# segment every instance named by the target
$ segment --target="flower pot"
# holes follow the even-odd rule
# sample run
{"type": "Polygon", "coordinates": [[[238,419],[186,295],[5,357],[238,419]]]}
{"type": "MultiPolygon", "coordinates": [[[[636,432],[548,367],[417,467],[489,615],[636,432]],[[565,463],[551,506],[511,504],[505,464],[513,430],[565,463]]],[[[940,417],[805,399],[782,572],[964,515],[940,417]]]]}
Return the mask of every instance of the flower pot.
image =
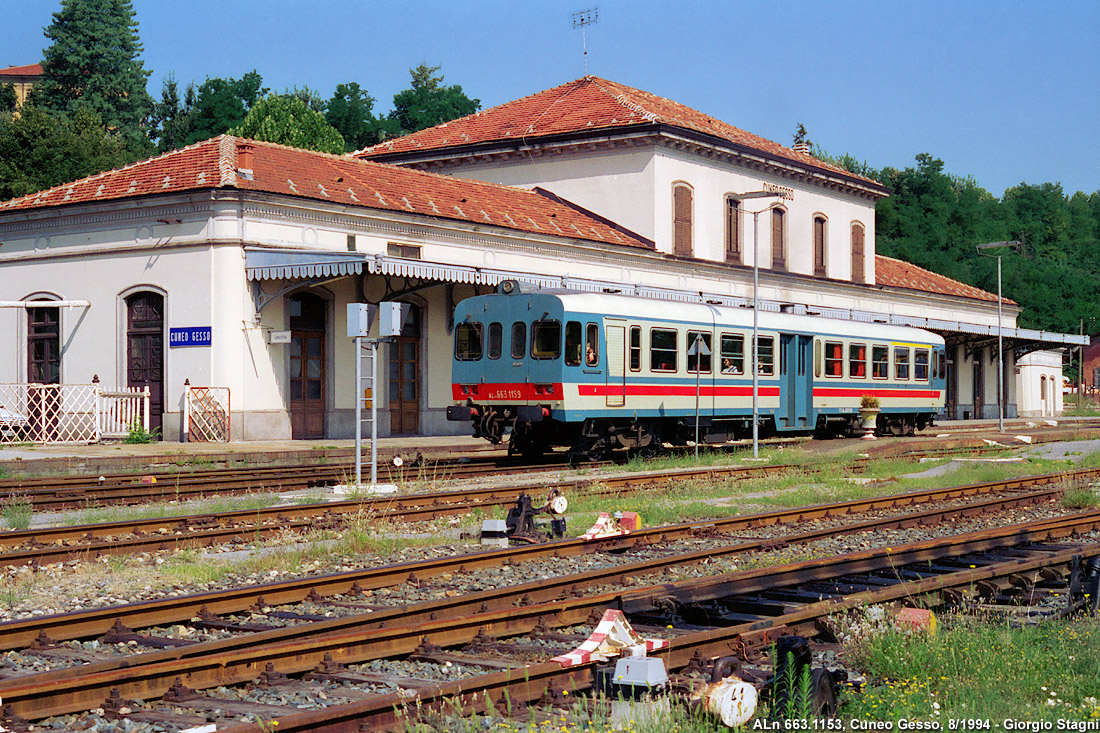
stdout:
{"type": "Polygon", "coordinates": [[[878,415],[881,408],[860,408],[860,428],[864,430],[863,440],[871,440],[875,439],[874,433],[876,428],[878,415]]]}

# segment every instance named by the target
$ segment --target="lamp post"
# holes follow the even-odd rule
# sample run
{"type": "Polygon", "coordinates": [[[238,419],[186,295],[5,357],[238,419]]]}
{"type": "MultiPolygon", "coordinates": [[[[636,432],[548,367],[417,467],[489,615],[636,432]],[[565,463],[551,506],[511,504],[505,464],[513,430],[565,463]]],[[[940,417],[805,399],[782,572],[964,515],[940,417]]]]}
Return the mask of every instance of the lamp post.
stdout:
{"type": "MultiPolygon", "coordinates": [[[[758,322],[759,300],[759,264],[758,241],[758,218],[760,214],[771,209],[774,203],[760,210],[752,212],[754,232],[753,249],[753,331],[751,364],[752,374],[752,416],[753,458],[759,458],[759,437],[758,418],[759,412],[758,399],[759,395],[758,372],[758,322]]],[[[743,200],[747,199],[770,198],[779,198],[781,193],[765,191],[753,191],[741,194],[735,197],[740,208],[743,200]]]]}
{"type": "Polygon", "coordinates": [[[1004,433],[1004,386],[1003,371],[1004,367],[1003,346],[1003,324],[1001,291],[1002,287],[1001,270],[1001,259],[1007,249],[1019,251],[1020,247],[1020,242],[1016,240],[981,244],[975,245],[979,255],[995,257],[997,261],[997,292],[998,314],[998,382],[997,386],[999,425],[999,432],[1004,433]],[[988,254],[986,250],[999,250],[988,254]]]}

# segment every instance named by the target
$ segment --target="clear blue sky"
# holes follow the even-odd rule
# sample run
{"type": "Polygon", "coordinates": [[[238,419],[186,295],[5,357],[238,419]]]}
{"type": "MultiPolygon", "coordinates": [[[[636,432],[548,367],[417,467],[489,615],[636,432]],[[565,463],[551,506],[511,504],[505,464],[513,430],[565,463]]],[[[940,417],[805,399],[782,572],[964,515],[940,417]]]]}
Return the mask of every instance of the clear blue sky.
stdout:
{"type": "MultiPolygon", "coordinates": [[[[447,83],[458,83],[486,108],[583,76],[582,33],[572,28],[570,13],[598,6],[600,20],[587,31],[589,72],[676,100],[752,132],[788,145],[797,123],[804,123],[812,140],[834,155],[849,153],[876,166],[912,166],[915,154],[927,152],[944,160],[948,172],[971,177],[996,196],[1017,183],[1060,182],[1066,192],[1100,190],[1100,2],[1096,0],[727,0],[708,2],[685,0],[488,0],[480,2],[425,0],[135,0],[151,95],[159,97],[163,76],[173,71],[182,85],[211,76],[237,76],[256,68],[272,90],[307,85],[329,98],[337,83],[356,81],[378,100],[375,111],[388,112],[394,94],[409,85],[408,69],[422,62],[442,66],[447,83]]],[[[38,63],[46,41],[42,33],[61,0],[6,0],[0,40],[0,66],[38,63]]]]}

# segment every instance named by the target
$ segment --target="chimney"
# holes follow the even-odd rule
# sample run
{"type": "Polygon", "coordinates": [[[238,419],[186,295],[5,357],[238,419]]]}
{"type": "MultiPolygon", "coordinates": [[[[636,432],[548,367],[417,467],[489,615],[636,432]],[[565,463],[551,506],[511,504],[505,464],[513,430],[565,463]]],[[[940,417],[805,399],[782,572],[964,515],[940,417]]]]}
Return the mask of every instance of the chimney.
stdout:
{"type": "Polygon", "coordinates": [[[811,147],[809,143],[805,142],[798,142],[794,144],[792,149],[796,152],[801,153],[807,155],[811,155],[811,147]]]}
{"type": "Polygon", "coordinates": [[[239,142],[237,146],[238,173],[247,180],[253,180],[253,144],[245,142],[239,142]]]}

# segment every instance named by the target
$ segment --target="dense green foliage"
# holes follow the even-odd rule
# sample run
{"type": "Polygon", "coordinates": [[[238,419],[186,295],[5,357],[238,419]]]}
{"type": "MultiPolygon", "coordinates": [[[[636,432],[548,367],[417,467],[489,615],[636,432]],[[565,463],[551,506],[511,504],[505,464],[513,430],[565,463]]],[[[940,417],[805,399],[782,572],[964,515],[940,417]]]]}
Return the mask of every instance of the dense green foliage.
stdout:
{"type": "Polygon", "coordinates": [[[397,135],[408,134],[474,113],[480,108],[480,100],[467,98],[460,85],[443,86],[443,74],[435,75],[442,67],[422,64],[410,71],[412,81],[410,89],[400,92],[394,96],[394,109],[388,117],[398,125],[397,135]]]}
{"type": "Polygon", "coordinates": [[[16,117],[0,114],[0,201],[21,196],[100,172],[117,166],[130,159],[125,145],[120,136],[105,130],[98,115],[86,107],[79,107],[71,117],[53,115],[32,106],[25,106],[16,117]]]}
{"type": "Polygon", "coordinates": [[[44,51],[42,78],[32,92],[34,103],[47,111],[71,117],[81,107],[87,107],[98,115],[107,129],[117,131],[132,145],[147,141],[145,126],[152,107],[152,100],[145,88],[150,72],[145,70],[139,57],[142,47],[138,37],[135,13],[129,0],[62,0],[62,10],[54,14],[52,24],[45,29],[45,36],[53,42],[44,51]]]}
{"type": "Polygon", "coordinates": [[[249,111],[259,98],[269,91],[262,86],[262,77],[254,70],[237,79],[208,78],[198,87],[190,83],[181,99],[175,75],[169,75],[163,83],[161,100],[154,105],[151,136],[156,140],[158,150],[165,151],[175,149],[225,133],[230,129],[243,123],[249,111]]]}
{"type": "Polygon", "coordinates": [[[231,134],[252,139],[277,143],[294,147],[336,154],[345,153],[345,142],[339,132],[328,123],[322,113],[310,107],[300,96],[272,94],[256,102],[240,126],[230,129],[231,134]]]}
{"type": "Polygon", "coordinates": [[[0,84],[0,113],[7,112],[11,112],[15,110],[17,104],[18,98],[13,85],[11,84],[0,84]]]}
{"type": "Polygon", "coordinates": [[[353,152],[385,140],[388,131],[387,120],[377,118],[372,112],[375,99],[362,89],[358,83],[353,83],[337,85],[334,95],[328,102],[325,114],[327,121],[341,133],[345,140],[348,152],[353,152]]]}

